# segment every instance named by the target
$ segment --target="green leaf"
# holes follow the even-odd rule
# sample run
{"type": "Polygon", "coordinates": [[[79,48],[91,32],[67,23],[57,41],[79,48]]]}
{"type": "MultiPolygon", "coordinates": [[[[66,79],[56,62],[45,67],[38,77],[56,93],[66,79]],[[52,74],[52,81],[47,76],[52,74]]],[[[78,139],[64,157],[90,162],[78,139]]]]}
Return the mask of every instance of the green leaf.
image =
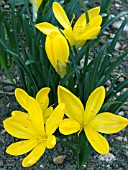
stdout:
{"type": "Polygon", "coordinates": [[[92,70],[90,76],[90,83],[89,81],[90,85],[89,84],[91,91],[95,89],[93,88],[96,88],[96,84],[98,81],[98,73],[99,69],[103,67],[101,63],[102,63],[103,56],[106,49],[109,45],[110,45],[111,41],[107,41],[109,42],[106,42],[100,50],[97,56],[93,59],[93,63],[92,70]]]}
{"type": "Polygon", "coordinates": [[[0,81],[0,85],[1,84],[5,86],[12,86],[17,87],[17,85],[12,83],[8,83],[3,81],[0,81]]]}
{"type": "MultiPolygon", "coordinates": [[[[109,89],[109,90],[106,95],[106,101],[107,101],[112,98],[115,94],[119,92],[125,88],[128,88],[128,79],[125,80],[117,85],[115,88],[114,85],[112,85],[113,87],[109,89]]],[[[116,81],[113,83],[116,84],[116,81]]],[[[118,77],[117,81],[119,79],[118,77]]]]}
{"type": "Polygon", "coordinates": [[[89,18],[86,6],[82,0],[79,0],[79,1],[81,4],[84,10],[84,11],[86,18],[86,24],[89,22],[89,18]]]}
{"type": "MultiPolygon", "coordinates": [[[[6,51],[10,53],[13,57],[17,63],[19,68],[20,69],[24,72],[26,73],[26,74],[29,78],[33,84],[37,92],[38,90],[38,88],[37,83],[33,77],[33,76],[29,70],[25,65],[22,59],[22,58],[19,57],[19,55],[13,52],[1,38],[0,37],[0,42],[3,46],[4,48],[5,46],[6,51]]],[[[21,78],[26,78],[23,76],[21,76],[21,78]]]]}
{"type": "Polygon", "coordinates": [[[74,1],[75,0],[70,0],[69,2],[65,7],[66,14],[67,14],[70,21],[72,20],[73,14],[77,13],[81,8],[80,4],[79,6],[78,0],[74,1]]]}
{"type": "Polygon", "coordinates": [[[29,65],[33,63],[36,63],[36,61],[30,58],[31,59],[28,59],[25,63],[25,65],[29,65]]]}
{"type": "Polygon", "coordinates": [[[117,92],[118,92],[125,88],[128,88],[128,79],[125,80],[118,85],[113,89],[117,92]]]}
{"type": "Polygon", "coordinates": [[[93,149],[89,143],[88,146],[84,147],[82,151],[80,153],[80,167],[81,167],[85,168],[89,157],[93,149]]]}
{"type": "Polygon", "coordinates": [[[110,64],[109,62],[109,67],[105,70],[104,74],[106,77],[106,81],[107,79],[115,68],[120,64],[123,59],[123,58],[127,56],[128,52],[125,53],[121,56],[118,57],[116,61],[113,62],[113,60],[110,64]]]}
{"type": "Polygon", "coordinates": [[[77,57],[76,55],[76,60],[77,64],[79,64],[81,59],[82,59],[85,54],[85,52],[88,48],[90,45],[90,41],[87,41],[84,45],[78,52],[77,57]]]}
{"type": "Polygon", "coordinates": [[[83,130],[79,135],[78,146],[77,151],[80,150],[80,153],[79,151],[77,157],[80,157],[76,159],[78,160],[77,163],[80,168],[81,167],[86,167],[87,161],[88,161],[88,157],[89,157],[92,150],[93,150],[91,146],[88,142],[88,140],[85,135],[85,133],[83,130]]]}
{"type": "Polygon", "coordinates": [[[117,113],[122,105],[128,100],[128,91],[125,92],[116,99],[116,101],[120,101],[120,103],[116,103],[116,104],[110,106],[109,111],[111,111],[113,113],[117,113]]]}
{"type": "Polygon", "coordinates": [[[107,107],[111,107],[109,106],[116,104],[121,103],[123,102],[117,101],[112,101],[114,102],[109,102],[105,103],[102,107],[102,109],[105,109],[107,107]]]}
{"type": "Polygon", "coordinates": [[[2,30],[3,26],[3,19],[4,21],[6,14],[7,16],[7,11],[0,11],[0,29],[1,27],[0,32],[0,37],[3,37],[3,28],[2,30]]]}
{"type": "Polygon", "coordinates": [[[108,54],[111,54],[112,53],[119,38],[124,28],[127,23],[128,19],[128,16],[123,22],[117,32],[110,45],[110,47],[108,51],[108,54]]]}
{"type": "Polygon", "coordinates": [[[66,74],[62,80],[60,81],[60,85],[64,86],[66,82],[67,82],[69,78],[71,78],[74,73],[79,72],[77,71],[83,68],[80,66],[75,67],[77,68],[73,68],[71,72],[66,74]]]}
{"type": "Polygon", "coordinates": [[[109,142],[110,146],[117,148],[115,149],[119,149],[123,150],[128,151],[128,148],[127,148],[123,146],[112,143],[110,143],[109,142]]]}
{"type": "Polygon", "coordinates": [[[12,4],[13,1],[15,1],[15,6],[24,5],[25,3],[25,1],[23,0],[8,0],[8,3],[11,4],[12,4]]]}
{"type": "Polygon", "coordinates": [[[128,11],[123,11],[125,12],[122,12],[114,17],[115,18],[110,19],[103,25],[101,30],[98,36],[102,36],[100,35],[111,25],[119,18],[123,16],[128,14],[128,11]]]}

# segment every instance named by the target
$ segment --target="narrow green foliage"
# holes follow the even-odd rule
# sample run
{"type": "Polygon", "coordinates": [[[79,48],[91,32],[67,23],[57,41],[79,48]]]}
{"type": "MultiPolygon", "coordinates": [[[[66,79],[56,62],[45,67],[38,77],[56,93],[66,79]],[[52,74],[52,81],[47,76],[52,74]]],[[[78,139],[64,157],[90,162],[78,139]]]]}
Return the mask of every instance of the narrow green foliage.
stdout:
{"type": "Polygon", "coordinates": [[[119,110],[122,105],[127,101],[128,97],[128,91],[125,92],[118,97],[117,96],[116,101],[120,101],[114,105],[111,105],[109,109],[109,111],[113,112],[114,113],[118,113],[119,110]]]}
{"type": "Polygon", "coordinates": [[[110,146],[114,147],[114,148],[126,151],[128,151],[128,148],[127,148],[123,146],[112,143],[110,143],[110,146]]]}

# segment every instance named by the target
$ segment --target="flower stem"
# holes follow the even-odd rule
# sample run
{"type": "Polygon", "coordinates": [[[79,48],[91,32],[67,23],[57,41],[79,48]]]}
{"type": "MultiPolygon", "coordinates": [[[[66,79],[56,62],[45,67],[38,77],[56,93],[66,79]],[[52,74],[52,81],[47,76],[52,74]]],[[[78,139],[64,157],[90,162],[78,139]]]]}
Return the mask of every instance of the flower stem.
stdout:
{"type": "Polygon", "coordinates": [[[86,6],[82,0],[79,0],[84,10],[86,18],[86,25],[89,21],[89,18],[86,6]]]}

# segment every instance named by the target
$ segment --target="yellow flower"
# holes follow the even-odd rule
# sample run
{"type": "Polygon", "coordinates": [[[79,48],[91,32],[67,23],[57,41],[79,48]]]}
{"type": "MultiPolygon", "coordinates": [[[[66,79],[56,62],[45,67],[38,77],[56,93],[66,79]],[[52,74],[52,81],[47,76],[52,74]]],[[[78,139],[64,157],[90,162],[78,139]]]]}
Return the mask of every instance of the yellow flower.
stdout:
{"type": "Polygon", "coordinates": [[[59,104],[54,110],[47,120],[46,124],[44,126],[44,119],[43,117],[41,108],[37,100],[31,97],[28,97],[26,101],[25,106],[27,106],[28,114],[23,112],[16,114],[9,118],[3,121],[4,127],[7,132],[13,136],[17,138],[24,139],[24,140],[11,144],[6,150],[7,153],[16,156],[24,154],[28,152],[31,152],[23,159],[22,164],[23,167],[27,167],[31,166],[36,163],[43,154],[44,153],[46,148],[51,149],[55,147],[56,143],[56,139],[54,135],[52,134],[55,132],[59,125],[62,120],[64,113],[65,109],[64,104],[59,104]]]}
{"type": "Polygon", "coordinates": [[[37,13],[40,6],[43,0],[30,0],[31,5],[32,3],[33,11],[33,20],[36,21],[37,17],[37,13]]]}
{"type": "Polygon", "coordinates": [[[58,28],[49,23],[45,22],[37,24],[36,23],[36,28],[40,30],[42,32],[47,35],[45,45],[46,52],[49,60],[58,74],[63,78],[66,73],[66,63],[68,62],[69,52],[69,47],[67,42],[64,36],[59,32],[58,28]]]}
{"type": "Polygon", "coordinates": [[[99,114],[97,114],[100,110],[105,98],[105,90],[103,86],[97,88],[92,92],[87,101],[85,109],[79,98],[78,98],[68,90],[65,88],[59,85],[58,90],[58,97],[59,103],[65,103],[65,109],[66,109],[65,113],[69,118],[64,119],[61,123],[59,127],[60,132],[65,135],[67,135],[75,133],[79,131],[79,134],[83,129],[88,140],[92,146],[98,153],[103,154],[107,154],[109,151],[109,145],[107,141],[99,132],[108,134],[117,133],[128,125],[128,119],[116,115],[108,112],[104,112],[99,114]]]}
{"type": "Polygon", "coordinates": [[[35,12],[38,12],[38,10],[43,0],[30,0],[30,2],[32,5],[35,12]]]}
{"type": "Polygon", "coordinates": [[[97,36],[100,31],[101,27],[100,26],[102,22],[102,18],[99,14],[100,10],[100,7],[97,7],[92,9],[88,11],[89,21],[88,25],[86,22],[86,18],[85,14],[83,14],[79,17],[74,26],[72,30],[72,28],[71,24],[65,12],[60,4],[56,2],[54,2],[53,5],[53,12],[55,16],[58,21],[63,27],[64,28],[63,33],[69,42],[71,46],[72,46],[76,45],[77,47],[78,48],[82,46],[86,41],[87,40],[92,39],[97,36]]]}
{"type": "MultiPolygon", "coordinates": [[[[36,95],[36,99],[39,104],[41,108],[43,117],[44,119],[44,123],[46,123],[47,119],[50,115],[52,113],[53,109],[52,107],[48,107],[49,103],[49,99],[48,95],[50,91],[50,88],[46,87],[44,88],[42,88],[36,95]]],[[[16,88],[15,92],[15,96],[19,104],[27,111],[28,111],[27,99],[30,97],[23,89],[17,88],[16,88]]],[[[21,111],[14,111],[13,110],[12,115],[21,114],[21,111]]]]}

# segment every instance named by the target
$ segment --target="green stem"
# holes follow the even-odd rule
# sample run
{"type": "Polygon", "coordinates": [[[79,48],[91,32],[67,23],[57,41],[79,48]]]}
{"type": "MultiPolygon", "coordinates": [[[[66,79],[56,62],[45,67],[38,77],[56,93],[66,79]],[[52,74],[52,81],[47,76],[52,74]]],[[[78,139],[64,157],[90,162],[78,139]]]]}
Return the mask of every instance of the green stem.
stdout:
{"type": "Polygon", "coordinates": [[[78,141],[77,154],[77,161],[76,159],[77,163],[76,161],[77,165],[77,168],[81,170],[84,170],[86,166],[88,159],[89,156],[92,150],[92,148],[90,144],[89,144],[84,132],[81,132],[78,137],[78,141]]]}
{"type": "Polygon", "coordinates": [[[79,1],[81,4],[84,10],[86,18],[86,25],[89,21],[89,19],[88,12],[86,6],[82,0],[79,0],[79,1]]]}
{"type": "MultiPolygon", "coordinates": [[[[76,70],[76,73],[77,81],[80,82],[80,74],[78,69],[77,68],[77,63],[76,62],[74,53],[73,48],[71,48],[70,52],[73,65],[76,70]]],[[[78,84],[79,92],[80,93],[79,96],[82,96],[82,92],[80,84],[78,84]]]]}
{"type": "Polygon", "coordinates": [[[11,74],[10,74],[8,69],[5,64],[4,58],[1,56],[0,57],[0,62],[7,76],[12,84],[15,84],[15,82],[14,82],[12,77],[11,74]]]}
{"type": "Polygon", "coordinates": [[[123,146],[111,143],[110,142],[110,146],[112,146],[118,149],[119,149],[123,150],[128,151],[128,148],[124,147],[123,146]]]}

